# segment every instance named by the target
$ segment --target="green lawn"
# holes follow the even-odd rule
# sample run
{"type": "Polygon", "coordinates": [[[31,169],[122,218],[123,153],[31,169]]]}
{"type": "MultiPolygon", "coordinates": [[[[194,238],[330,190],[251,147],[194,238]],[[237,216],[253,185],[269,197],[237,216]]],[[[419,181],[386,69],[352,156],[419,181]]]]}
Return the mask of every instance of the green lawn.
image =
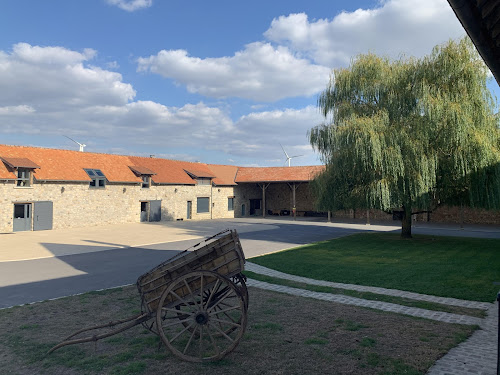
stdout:
{"type": "Polygon", "coordinates": [[[427,294],[471,300],[493,302],[500,287],[492,283],[500,281],[500,240],[492,239],[463,238],[432,236],[416,236],[409,240],[400,238],[399,234],[375,233],[363,233],[333,240],[321,242],[269,255],[252,258],[252,262],[287,273],[323,280],[354,284],[384,287],[404,290],[427,294]]]}

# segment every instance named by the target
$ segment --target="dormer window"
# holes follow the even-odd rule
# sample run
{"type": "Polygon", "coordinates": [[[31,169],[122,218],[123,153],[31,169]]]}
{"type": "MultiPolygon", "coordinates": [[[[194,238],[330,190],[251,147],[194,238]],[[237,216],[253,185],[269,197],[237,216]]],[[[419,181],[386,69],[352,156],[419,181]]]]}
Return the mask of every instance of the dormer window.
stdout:
{"type": "Polygon", "coordinates": [[[211,178],[201,178],[199,177],[195,180],[197,180],[197,184],[200,185],[210,185],[211,183],[211,178]]]}
{"type": "Polygon", "coordinates": [[[27,168],[18,168],[17,171],[17,184],[15,184],[19,187],[30,187],[32,184],[32,170],[27,168]]]}
{"type": "Polygon", "coordinates": [[[105,188],[106,180],[106,178],[100,169],[84,169],[85,171],[91,179],[89,186],[91,188],[105,188]]]}
{"type": "Polygon", "coordinates": [[[216,176],[211,173],[201,170],[188,169],[184,169],[185,172],[194,180],[195,180],[197,185],[211,185],[212,181],[216,176]]]}
{"type": "Polygon", "coordinates": [[[33,184],[33,171],[40,168],[39,166],[29,159],[25,158],[8,158],[2,157],[1,159],[12,173],[14,173],[16,178],[16,187],[31,187],[33,184]]]}
{"type": "Polygon", "coordinates": [[[133,171],[136,176],[141,178],[142,182],[141,183],[141,187],[146,189],[150,188],[152,181],[152,176],[156,174],[155,172],[145,167],[141,166],[129,166],[129,168],[133,171]]]}

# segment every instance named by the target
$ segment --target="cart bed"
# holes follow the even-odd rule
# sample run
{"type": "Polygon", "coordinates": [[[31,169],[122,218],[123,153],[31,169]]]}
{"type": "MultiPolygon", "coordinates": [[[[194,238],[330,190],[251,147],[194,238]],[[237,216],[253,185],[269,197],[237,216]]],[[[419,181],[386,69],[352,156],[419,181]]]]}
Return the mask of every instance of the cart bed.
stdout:
{"type": "MultiPolygon", "coordinates": [[[[232,277],[243,271],[245,260],[237,232],[234,230],[227,230],[218,234],[228,233],[226,234],[196,246],[202,246],[192,251],[186,251],[162,263],[148,272],[140,276],[137,281],[137,287],[141,297],[143,305],[148,312],[152,312],[156,311],[160,296],[167,287],[170,282],[190,272],[201,270],[207,270],[216,272],[227,277],[232,277]]],[[[186,288],[181,288],[175,291],[181,297],[186,296],[190,291],[186,288]]],[[[196,290],[196,285],[191,287],[196,290]]]]}

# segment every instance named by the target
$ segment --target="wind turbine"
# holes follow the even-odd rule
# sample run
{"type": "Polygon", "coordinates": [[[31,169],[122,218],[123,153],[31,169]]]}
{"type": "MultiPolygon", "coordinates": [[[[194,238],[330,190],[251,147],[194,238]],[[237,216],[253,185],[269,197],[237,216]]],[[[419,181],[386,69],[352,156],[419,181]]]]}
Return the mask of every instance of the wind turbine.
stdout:
{"type": "Polygon", "coordinates": [[[69,137],[64,135],[67,138],[79,145],[79,150],[80,152],[84,152],[84,147],[86,147],[86,145],[84,144],[82,144],[69,137]]]}
{"type": "Polygon", "coordinates": [[[288,161],[288,167],[292,166],[291,165],[291,159],[294,158],[302,156],[303,156],[305,155],[301,155],[289,156],[285,150],[284,149],[282,145],[280,144],[281,147],[283,151],[286,156],[287,161],[286,159],[285,165],[288,161]]]}

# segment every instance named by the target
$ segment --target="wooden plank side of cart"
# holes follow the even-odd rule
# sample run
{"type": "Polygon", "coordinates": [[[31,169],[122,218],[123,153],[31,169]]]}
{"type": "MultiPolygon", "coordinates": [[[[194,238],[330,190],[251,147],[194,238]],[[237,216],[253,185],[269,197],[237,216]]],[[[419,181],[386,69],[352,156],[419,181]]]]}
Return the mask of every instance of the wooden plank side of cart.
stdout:
{"type": "MultiPolygon", "coordinates": [[[[235,231],[230,231],[229,233],[193,251],[187,252],[175,259],[163,263],[138,278],[137,285],[143,304],[149,312],[154,312],[158,307],[158,302],[163,292],[171,281],[190,272],[201,270],[207,270],[216,272],[227,277],[232,277],[240,273],[244,268],[245,259],[241,246],[238,235],[235,231]]],[[[186,296],[189,292],[189,288],[183,287],[175,291],[181,297],[186,296]]],[[[199,285],[190,285],[191,290],[197,290],[199,285]]]]}

